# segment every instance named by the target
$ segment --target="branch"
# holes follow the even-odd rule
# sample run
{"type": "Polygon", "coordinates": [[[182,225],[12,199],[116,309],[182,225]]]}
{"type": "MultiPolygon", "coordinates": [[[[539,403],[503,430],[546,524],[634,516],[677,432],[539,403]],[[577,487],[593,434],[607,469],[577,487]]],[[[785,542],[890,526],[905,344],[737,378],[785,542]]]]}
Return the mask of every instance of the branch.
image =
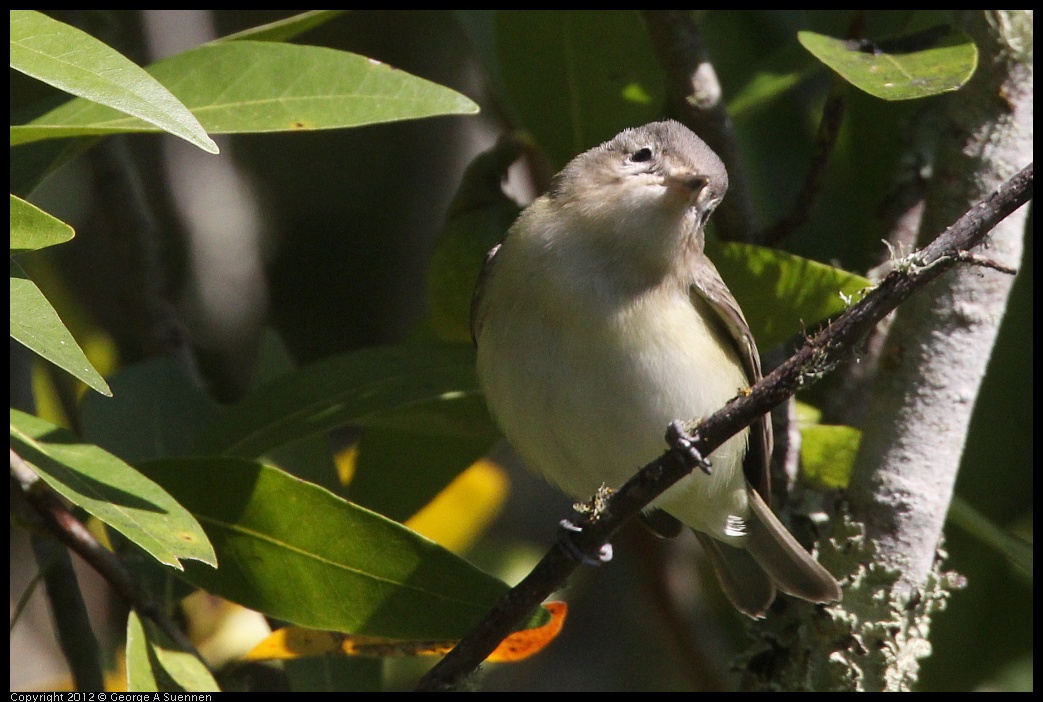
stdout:
{"type": "MultiPolygon", "coordinates": [[[[812,208],[825,179],[826,169],[837,140],[845,111],[848,86],[847,82],[834,73],[831,78],[829,91],[823,109],[815,141],[813,156],[802,188],[789,212],[758,236],[756,240],[770,246],[776,245],[809,219],[812,208]]],[[[866,11],[853,11],[847,34],[848,39],[865,36],[866,11]]]]}
{"type": "Polygon", "coordinates": [[[11,449],[10,454],[10,470],[14,484],[20,487],[27,502],[44,526],[64,544],[83,559],[107,581],[121,597],[142,616],[149,618],[165,633],[186,651],[199,655],[185,635],[166,615],[147,592],[140,588],[119,557],[104,547],[78,518],[72,514],[57,494],[41,480],[31,464],[11,449]]]}
{"type": "Polygon", "coordinates": [[[803,185],[791,209],[782,218],[759,235],[757,240],[769,246],[775,246],[808,220],[815,201],[825,180],[827,166],[840,132],[846,105],[847,83],[837,75],[833,75],[816,137],[812,159],[803,185]]]}
{"type": "Polygon", "coordinates": [[[604,507],[584,518],[579,532],[562,532],[559,539],[529,575],[495,604],[483,620],[462,641],[420,680],[416,690],[452,690],[536,607],[563,584],[580,563],[574,554],[580,554],[592,563],[598,560],[602,547],[623,524],[696,466],[689,457],[689,446],[705,456],[761,416],[830,369],[858,343],[880,320],[916,291],[963,261],[964,252],[980,244],[997,223],[1032,198],[1033,166],[1029,165],[984,201],[968,211],[924,249],[909,256],[873,290],[820,333],[806,342],[794,355],[742,395],[700,423],[693,436],[673,435],[669,450],[643,468],[608,499],[604,507]]]}
{"type": "MultiPolygon", "coordinates": [[[[866,525],[866,533],[878,549],[875,561],[899,572],[895,595],[918,592],[937,562],[937,551],[975,408],[1013,282],[1008,275],[996,275],[990,268],[1006,273],[1020,264],[1025,233],[1022,213],[991,232],[988,249],[971,252],[967,246],[955,254],[970,265],[945,278],[900,311],[888,335],[883,364],[860,425],[863,435],[847,495],[855,518],[866,525]]],[[[932,233],[993,189],[1031,159],[1033,91],[1031,53],[1031,14],[1023,11],[974,11],[963,14],[961,26],[972,37],[980,53],[978,70],[958,95],[941,104],[935,128],[939,137],[932,175],[925,194],[922,233],[932,233]]]]}
{"type": "Polygon", "coordinates": [[[668,95],[677,118],[703,139],[724,162],[729,176],[729,195],[716,210],[715,221],[723,239],[748,242],[753,231],[753,210],[741,163],[735,131],[724,104],[723,93],[712,64],[704,49],[697,27],[688,11],[641,11],[654,47],[666,74],[668,95]]]}

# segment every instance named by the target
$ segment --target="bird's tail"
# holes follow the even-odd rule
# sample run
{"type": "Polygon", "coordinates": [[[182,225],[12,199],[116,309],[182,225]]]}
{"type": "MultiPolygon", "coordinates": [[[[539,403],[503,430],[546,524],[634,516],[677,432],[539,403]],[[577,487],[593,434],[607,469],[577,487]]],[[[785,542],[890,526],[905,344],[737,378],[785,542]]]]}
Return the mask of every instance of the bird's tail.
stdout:
{"type": "Polygon", "coordinates": [[[699,538],[711,560],[719,581],[726,595],[736,608],[754,618],[762,618],[774,599],[776,588],[798,598],[817,603],[835,602],[841,599],[842,593],[838,583],[826,569],[812,558],[779,520],[756,491],[749,490],[750,515],[745,549],[733,547],[696,531],[699,538]]]}

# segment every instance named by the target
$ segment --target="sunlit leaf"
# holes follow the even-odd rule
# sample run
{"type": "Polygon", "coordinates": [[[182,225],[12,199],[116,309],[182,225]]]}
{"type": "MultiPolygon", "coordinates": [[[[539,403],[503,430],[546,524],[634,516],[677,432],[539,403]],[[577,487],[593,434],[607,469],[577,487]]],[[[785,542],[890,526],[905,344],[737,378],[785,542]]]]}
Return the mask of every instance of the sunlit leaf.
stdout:
{"type": "Polygon", "coordinates": [[[246,29],[220,38],[218,42],[237,40],[268,41],[286,41],[316,27],[320,26],[344,14],[346,10],[310,10],[283,19],[246,29]]]}
{"type": "Polygon", "coordinates": [[[765,351],[819,322],[844,310],[850,304],[843,298],[857,299],[857,294],[872,287],[867,279],[833,267],[778,250],[746,244],[707,241],[706,251],[739,302],[761,350],[765,351]]]}
{"type": "Polygon", "coordinates": [[[851,427],[836,425],[814,425],[801,428],[801,462],[802,476],[811,484],[822,490],[842,489],[848,486],[855,458],[860,444],[861,432],[851,427]]]}
{"type": "Polygon", "coordinates": [[[161,562],[175,569],[186,565],[180,561],[190,559],[213,565],[217,563],[213,549],[196,519],[161,487],[116,457],[100,448],[83,441],[70,432],[36,417],[10,409],[12,449],[33,466],[44,481],[64,497],[121,533],[161,562]]]}
{"type": "Polygon", "coordinates": [[[203,662],[190,652],[182,650],[151,621],[141,619],[133,609],[128,617],[126,654],[127,662],[127,692],[209,692],[220,691],[219,686],[203,662]]]}
{"type": "MultiPolygon", "coordinates": [[[[234,41],[209,44],[168,58],[148,67],[149,73],[169,88],[212,134],[294,131],[342,128],[446,114],[471,114],[479,111],[476,104],[459,93],[363,56],[321,47],[250,41],[234,41]]],[[[149,124],[85,100],[72,100],[26,125],[11,129],[11,144],[42,139],[94,134],[157,131],[149,124]]]]}
{"type": "Polygon", "coordinates": [[[798,32],[798,40],[807,50],[853,85],[876,97],[891,101],[915,99],[957,90],[969,80],[977,67],[978,53],[973,40],[961,30],[948,26],[938,26],[903,36],[879,40],[842,40],[808,31],[798,32]]]}
{"type": "Polygon", "coordinates": [[[74,376],[101,394],[108,396],[113,394],[104,379],[90,363],[56,312],[33,281],[28,276],[18,263],[10,259],[10,336],[23,345],[74,376]]]}
{"type": "Polygon", "coordinates": [[[343,500],[324,489],[267,466],[237,459],[197,459],[152,462],[141,468],[180,500],[201,521],[221,562],[218,570],[188,563],[183,578],[200,588],[274,617],[303,626],[325,630],[409,639],[456,638],[463,635],[508,588],[505,584],[395,522],[343,500]]]}
{"type": "Polygon", "coordinates": [[[35,250],[55,245],[71,240],[75,234],[72,227],[16,196],[10,194],[10,248],[12,252],[35,250]]]}
{"type": "MultiPolygon", "coordinates": [[[[12,68],[81,98],[84,102],[114,114],[133,115],[129,119],[155,125],[153,129],[167,131],[211,153],[218,153],[218,148],[192,114],[158,81],[118,52],[82,31],[33,10],[10,10],[10,51],[12,68]]],[[[19,143],[12,129],[11,144],[19,143]]]]}

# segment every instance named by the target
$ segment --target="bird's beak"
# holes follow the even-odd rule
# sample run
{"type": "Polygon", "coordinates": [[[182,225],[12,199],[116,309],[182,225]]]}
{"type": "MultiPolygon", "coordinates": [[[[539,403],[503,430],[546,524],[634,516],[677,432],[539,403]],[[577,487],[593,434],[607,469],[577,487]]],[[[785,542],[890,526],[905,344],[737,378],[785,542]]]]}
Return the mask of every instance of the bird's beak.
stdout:
{"type": "Polygon", "coordinates": [[[676,190],[687,199],[695,199],[701,191],[709,182],[708,177],[682,169],[668,171],[664,177],[664,185],[671,190],[676,190]]]}

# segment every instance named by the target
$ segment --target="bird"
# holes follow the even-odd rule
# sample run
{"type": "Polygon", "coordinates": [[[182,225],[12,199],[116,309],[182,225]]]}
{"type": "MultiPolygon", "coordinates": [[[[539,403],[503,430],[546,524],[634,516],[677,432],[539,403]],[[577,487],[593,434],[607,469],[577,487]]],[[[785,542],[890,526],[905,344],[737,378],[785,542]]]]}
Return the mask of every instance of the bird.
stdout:
{"type": "MultiPolygon", "coordinates": [[[[664,451],[664,431],[673,421],[703,419],[762,377],[757,345],[738,303],[704,251],[705,223],[728,189],[728,174],[722,161],[706,143],[681,123],[669,119],[629,129],[574,158],[553,178],[547,191],[528,206],[485,260],[472,300],[471,330],[476,349],[476,371],[491,414],[523,462],[575,498],[586,499],[604,485],[619,485],[664,451]]],[[[772,446],[771,424],[766,415],[709,454],[710,475],[695,471],[669,488],[649,505],[695,530],[724,592],[736,609],[755,619],[764,617],[779,591],[813,603],[835,602],[843,596],[838,581],[801,546],[771,510],[768,467],[772,446]]]]}

